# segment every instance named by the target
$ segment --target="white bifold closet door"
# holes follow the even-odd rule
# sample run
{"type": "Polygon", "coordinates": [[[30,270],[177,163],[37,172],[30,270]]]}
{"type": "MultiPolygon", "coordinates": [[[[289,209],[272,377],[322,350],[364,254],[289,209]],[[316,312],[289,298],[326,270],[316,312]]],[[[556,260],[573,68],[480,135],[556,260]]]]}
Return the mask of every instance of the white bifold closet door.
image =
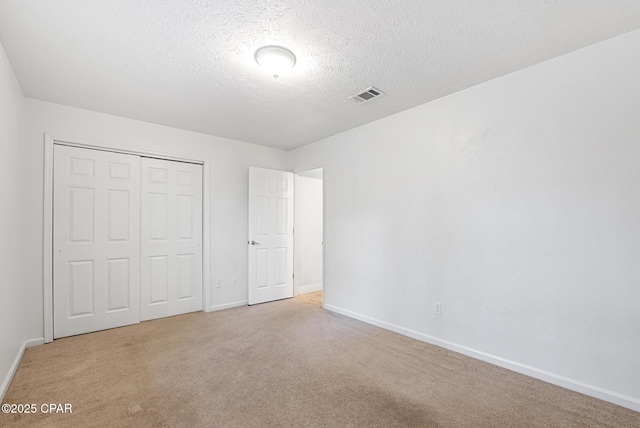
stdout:
{"type": "Polygon", "coordinates": [[[141,206],[142,220],[141,313],[141,321],[202,310],[202,165],[147,158],[142,158],[142,201],[141,206]]]}
{"type": "Polygon", "coordinates": [[[53,266],[54,338],[58,338],[132,324],[145,320],[202,310],[202,165],[146,158],[134,155],[57,145],[54,149],[53,266]]]}
{"type": "Polygon", "coordinates": [[[136,156],[57,145],[54,149],[54,233],[53,264],[54,292],[54,338],[62,337],[137,323],[140,317],[140,158],[136,156]]]}

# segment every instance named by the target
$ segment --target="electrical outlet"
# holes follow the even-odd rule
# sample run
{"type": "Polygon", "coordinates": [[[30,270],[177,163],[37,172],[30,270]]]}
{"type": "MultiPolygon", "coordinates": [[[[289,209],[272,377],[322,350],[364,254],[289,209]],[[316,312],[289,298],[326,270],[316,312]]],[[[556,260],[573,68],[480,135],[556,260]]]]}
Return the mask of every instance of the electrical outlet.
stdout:
{"type": "Polygon", "coordinates": [[[237,280],[234,276],[234,278],[232,278],[231,283],[232,287],[236,287],[237,285],[237,280]]]}
{"type": "Polygon", "coordinates": [[[435,301],[434,304],[434,313],[437,315],[441,315],[442,313],[442,303],[438,301],[435,301]]]}
{"type": "Polygon", "coordinates": [[[221,284],[222,285],[221,279],[216,279],[216,288],[221,288],[221,284]]]}

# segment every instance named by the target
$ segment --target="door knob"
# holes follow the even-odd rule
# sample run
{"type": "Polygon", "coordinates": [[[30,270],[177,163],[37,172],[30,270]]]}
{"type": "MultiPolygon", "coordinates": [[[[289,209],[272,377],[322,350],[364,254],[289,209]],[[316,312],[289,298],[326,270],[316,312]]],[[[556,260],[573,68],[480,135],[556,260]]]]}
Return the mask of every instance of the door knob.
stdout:
{"type": "Polygon", "coordinates": [[[251,240],[250,243],[252,245],[261,245],[261,244],[253,240],[251,240]]]}

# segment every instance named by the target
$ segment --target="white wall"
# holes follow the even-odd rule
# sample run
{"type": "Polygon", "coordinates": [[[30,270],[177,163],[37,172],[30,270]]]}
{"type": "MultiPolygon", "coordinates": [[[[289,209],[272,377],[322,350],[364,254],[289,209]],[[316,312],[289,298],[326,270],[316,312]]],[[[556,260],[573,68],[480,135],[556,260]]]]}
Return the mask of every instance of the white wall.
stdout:
{"type": "Polygon", "coordinates": [[[162,151],[195,158],[206,158],[211,161],[210,192],[211,225],[211,282],[218,278],[222,280],[222,288],[211,287],[212,298],[209,306],[215,309],[236,304],[247,304],[247,224],[248,166],[282,169],[286,167],[286,152],[240,142],[70,107],[30,99],[26,99],[26,111],[27,129],[25,137],[26,162],[24,166],[24,179],[29,190],[24,197],[24,215],[25,229],[23,258],[27,267],[25,285],[30,298],[27,313],[26,333],[28,337],[43,337],[43,281],[42,262],[43,240],[43,188],[44,132],[72,137],[90,143],[96,142],[116,148],[162,151]],[[230,286],[232,277],[237,278],[237,287],[230,286]]]}
{"type": "Polygon", "coordinates": [[[22,189],[21,182],[23,154],[22,149],[22,137],[24,114],[24,100],[21,90],[3,49],[0,44],[0,216],[0,402],[6,390],[14,362],[20,352],[25,336],[23,318],[24,300],[21,254],[22,240],[22,216],[21,205],[22,189]]]}
{"type": "Polygon", "coordinates": [[[338,236],[325,235],[325,303],[329,308],[526,373],[640,410],[640,77],[640,34],[638,30],[329,138],[291,152],[292,169],[324,164],[325,228],[337,228],[338,236]],[[434,315],[433,301],[442,301],[443,315],[434,315]]]}
{"type": "Polygon", "coordinates": [[[295,211],[294,260],[295,284],[297,295],[322,290],[322,208],[322,178],[316,174],[310,176],[305,173],[296,174],[295,185],[295,211]]]}

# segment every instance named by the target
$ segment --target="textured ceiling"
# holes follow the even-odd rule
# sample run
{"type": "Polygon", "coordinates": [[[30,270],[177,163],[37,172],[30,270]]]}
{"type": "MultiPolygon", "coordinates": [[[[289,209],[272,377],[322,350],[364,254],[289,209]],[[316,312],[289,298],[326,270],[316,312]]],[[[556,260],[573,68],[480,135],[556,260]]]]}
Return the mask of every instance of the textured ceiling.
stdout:
{"type": "Polygon", "coordinates": [[[291,149],[426,102],[525,67],[640,27],[640,1],[636,0],[196,0],[0,0],[0,38],[26,97],[34,98],[283,149],[291,149]],[[295,53],[298,61],[292,72],[275,81],[258,67],[253,58],[256,48],[270,44],[284,45],[295,53]],[[358,104],[347,97],[372,85],[388,94],[367,104],[358,104]]]}

